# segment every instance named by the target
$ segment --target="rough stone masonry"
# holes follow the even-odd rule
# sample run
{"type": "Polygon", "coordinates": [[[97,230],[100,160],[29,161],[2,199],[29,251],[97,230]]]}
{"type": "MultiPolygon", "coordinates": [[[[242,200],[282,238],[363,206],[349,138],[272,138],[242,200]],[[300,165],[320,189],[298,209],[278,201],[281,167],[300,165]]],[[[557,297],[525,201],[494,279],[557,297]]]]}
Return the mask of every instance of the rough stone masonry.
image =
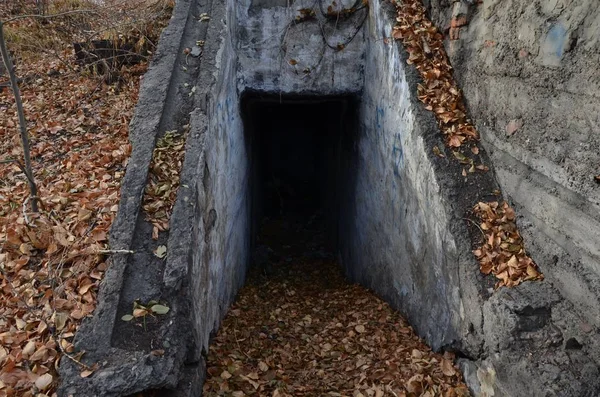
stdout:
{"type": "MultiPolygon", "coordinates": [[[[434,349],[456,351],[467,383],[475,396],[596,396],[600,394],[599,289],[599,189],[592,176],[598,173],[598,43],[600,5],[592,0],[450,2],[430,0],[431,15],[448,37],[447,47],[473,118],[483,136],[482,158],[492,169],[465,183],[456,164],[435,155],[433,148],[444,144],[434,119],[416,99],[417,74],[402,46],[390,39],[394,23],[393,4],[372,0],[342,19],[328,20],[326,0],[179,0],[144,81],[131,131],[133,152],[123,184],[120,209],[111,234],[111,249],[134,250],[135,255],[114,254],[102,288],[98,310],[77,335],[76,348],[85,351],[84,363],[99,366],[93,375],[82,379],[77,363],[63,359],[61,396],[125,396],[150,390],[181,396],[200,396],[204,375],[204,355],[211,337],[244,279],[252,247],[254,151],[244,123],[241,102],[246,95],[277,97],[289,101],[329,96],[350,98],[358,104],[350,122],[353,139],[339,149],[337,176],[340,185],[338,255],[350,279],[371,288],[401,312],[434,349]],[[517,207],[529,251],[547,277],[545,281],[494,291],[480,272],[471,250],[476,234],[470,234],[464,212],[499,187],[517,207]],[[169,233],[154,242],[140,207],[155,141],[167,130],[180,129],[189,125],[181,183],[169,233]],[[151,331],[132,335],[120,319],[136,298],[166,302],[171,309],[151,331]],[[168,245],[165,261],[151,254],[158,244],[168,245]]],[[[343,0],[337,6],[351,8],[355,1],[343,0]]]]}

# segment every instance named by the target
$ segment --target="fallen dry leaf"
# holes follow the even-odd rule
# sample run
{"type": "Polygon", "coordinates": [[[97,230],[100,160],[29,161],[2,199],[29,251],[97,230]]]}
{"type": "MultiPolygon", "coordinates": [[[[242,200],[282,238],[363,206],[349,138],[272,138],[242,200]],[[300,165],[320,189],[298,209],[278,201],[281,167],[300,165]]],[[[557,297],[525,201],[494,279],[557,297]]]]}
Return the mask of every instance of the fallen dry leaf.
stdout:
{"type": "Polygon", "coordinates": [[[419,0],[395,2],[397,10],[396,24],[392,35],[394,39],[401,41],[409,55],[407,63],[415,66],[424,82],[417,85],[418,99],[425,104],[425,108],[433,112],[449,147],[456,148],[467,142],[478,141],[479,135],[467,117],[462,94],[452,75],[452,69],[445,51],[443,41],[443,36],[428,18],[426,9],[419,0]]]}
{"type": "Polygon", "coordinates": [[[35,385],[40,391],[44,391],[45,390],[52,384],[53,380],[53,376],[50,374],[44,374],[36,379],[35,384],[35,385]]]}
{"type": "Polygon", "coordinates": [[[86,369],[80,373],[80,377],[85,378],[86,378],[93,374],[94,371],[90,369],[86,369]]]}
{"type": "MultiPolygon", "coordinates": [[[[441,131],[445,137],[447,146],[452,149],[453,156],[460,164],[469,165],[469,168],[462,168],[462,177],[466,178],[477,170],[487,172],[489,167],[482,164],[475,165],[475,159],[471,155],[478,155],[480,150],[476,143],[479,139],[479,135],[474,126],[468,118],[462,94],[452,75],[452,69],[444,45],[444,36],[428,18],[426,9],[421,0],[396,1],[396,24],[393,29],[393,37],[401,42],[409,55],[407,62],[415,66],[422,78],[422,83],[417,85],[418,99],[424,103],[426,109],[434,113],[441,131]],[[459,148],[467,142],[471,148],[470,153],[459,148]]],[[[487,203],[479,203],[475,208],[476,214],[491,225],[487,229],[482,226],[481,231],[484,235],[481,247],[474,251],[480,263],[480,271],[485,274],[494,274],[499,280],[496,286],[515,286],[526,280],[539,280],[544,278],[536,265],[525,253],[521,237],[514,221],[514,211],[505,203],[500,206],[496,202],[492,211],[487,203]]],[[[507,124],[506,132],[509,137],[522,127],[522,120],[514,119],[507,124]]],[[[485,42],[486,46],[496,46],[495,42],[485,42]]],[[[439,156],[440,150],[434,146],[434,153],[439,156]]],[[[455,23],[455,29],[465,21],[455,23]]]]}
{"type": "MultiPolygon", "coordinates": [[[[183,163],[186,137],[190,125],[185,125],[181,134],[176,131],[167,131],[158,141],[154,150],[152,162],[150,166],[149,179],[145,192],[142,206],[146,218],[153,226],[153,239],[157,240],[160,231],[169,231],[169,222],[179,186],[180,174],[183,163]]],[[[166,253],[166,247],[160,246],[155,254],[162,259],[166,253]]]]}

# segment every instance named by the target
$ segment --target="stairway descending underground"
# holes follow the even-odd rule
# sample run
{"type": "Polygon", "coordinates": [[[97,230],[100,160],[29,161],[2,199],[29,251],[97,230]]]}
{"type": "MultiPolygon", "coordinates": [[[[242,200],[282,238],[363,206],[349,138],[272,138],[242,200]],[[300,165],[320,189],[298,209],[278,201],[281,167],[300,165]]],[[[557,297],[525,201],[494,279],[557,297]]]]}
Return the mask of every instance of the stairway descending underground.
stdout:
{"type": "Polygon", "coordinates": [[[404,318],[367,289],[347,282],[333,256],[326,248],[321,215],[265,218],[262,222],[247,283],[230,309],[210,347],[207,365],[207,380],[204,387],[204,396],[377,396],[468,396],[469,392],[453,362],[453,354],[435,354],[414,332],[404,318]]]}

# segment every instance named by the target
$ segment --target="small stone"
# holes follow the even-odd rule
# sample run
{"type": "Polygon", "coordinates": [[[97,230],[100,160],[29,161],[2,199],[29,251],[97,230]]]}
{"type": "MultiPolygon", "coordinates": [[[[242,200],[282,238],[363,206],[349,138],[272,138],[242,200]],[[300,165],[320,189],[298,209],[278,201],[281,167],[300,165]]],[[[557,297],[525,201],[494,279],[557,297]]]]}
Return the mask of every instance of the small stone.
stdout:
{"type": "Polygon", "coordinates": [[[195,57],[199,57],[201,55],[202,51],[201,47],[196,46],[192,48],[191,51],[190,55],[194,56],[195,57]]]}
{"type": "Polygon", "coordinates": [[[580,328],[582,332],[589,333],[593,331],[593,328],[589,323],[583,322],[581,323],[580,324],[580,328]]]}
{"type": "Polygon", "coordinates": [[[527,50],[523,49],[522,48],[519,52],[518,56],[522,59],[523,58],[527,58],[525,57],[529,56],[529,52],[527,50]]]}

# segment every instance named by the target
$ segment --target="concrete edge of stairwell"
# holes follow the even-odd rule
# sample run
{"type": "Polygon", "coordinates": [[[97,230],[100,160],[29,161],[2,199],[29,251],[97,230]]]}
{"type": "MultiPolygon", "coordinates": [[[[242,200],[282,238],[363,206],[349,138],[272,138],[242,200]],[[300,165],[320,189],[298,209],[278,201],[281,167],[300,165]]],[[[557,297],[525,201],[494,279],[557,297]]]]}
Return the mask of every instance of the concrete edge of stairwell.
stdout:
{"type": "MultiPolygon", "coordinates": [[[[176,388],[182,376],[191,379],[195,376],[185,364],[188,360],[189,342],[184,328],[170,325],[181,323],[176,314],[186,310],[180,298],[181,288],[162,292],[161,298],[173,309],[166,320],[162,334],[170,343],[171,348],[157,349],[152,351],[132,350],[115,347],[113,342],[115,326],[120,319],[117,313],[125,282],[127,269],[135,259],[135,255],[121,253],[112,255],[109,260],[110,265],[102,282],[98,300],[98,305],[93,317],[85,320],[75,336],[75,356],[78,352],[85,352],[78,363],[63,356],[60,366],[61,383],[58,392],[60,396],[125,396],[149,389],[176,388]],[[81,364],[85,364],[95,371],[85,378],[80,375],[85,368],[81,364]]],[[[157,49],[141,84],[139,98],[130,127],[130,140],[132,144],[132,152],[122,186],[118,214],[111,228],[110,239],[110,250],[131,251],[140,231],[138,222],[144,222],[141,207],[156,140],[166,131],[190,116],[180,114],[184,106],[174,104],[193,103],[193,96],[182,90],[186,78],[195,81],[201,59],[186,62],[187,53],[182,50],[200,37],[196,34],[189,35],[191,28],[195,32],[202,28],[205,35],[208,23],[202,27],[195,18],[212,7],[213,1],[200,4],[193,0],[178,0],[169,24],[162,33],[157,49]],[[183,77],[173,77],[175,69],[191,63],[196,67],[183,77]]],[[[192,139],[188,140],[186,149],[196,154],[201,146],[200,135],[196,132],[192,139]]],[[[186,177],[182,175],[182,184],[186,184],[186,177]]],[[[181,218],[180,211],[172,216],[181,218]]],[[[174,251],[172,258],[179,256],[174,251]]],[[[202,369],[194,372],[204,373],[202,369]]],[[[151,251],[144,254],[152,255],[151,251]]]]}

